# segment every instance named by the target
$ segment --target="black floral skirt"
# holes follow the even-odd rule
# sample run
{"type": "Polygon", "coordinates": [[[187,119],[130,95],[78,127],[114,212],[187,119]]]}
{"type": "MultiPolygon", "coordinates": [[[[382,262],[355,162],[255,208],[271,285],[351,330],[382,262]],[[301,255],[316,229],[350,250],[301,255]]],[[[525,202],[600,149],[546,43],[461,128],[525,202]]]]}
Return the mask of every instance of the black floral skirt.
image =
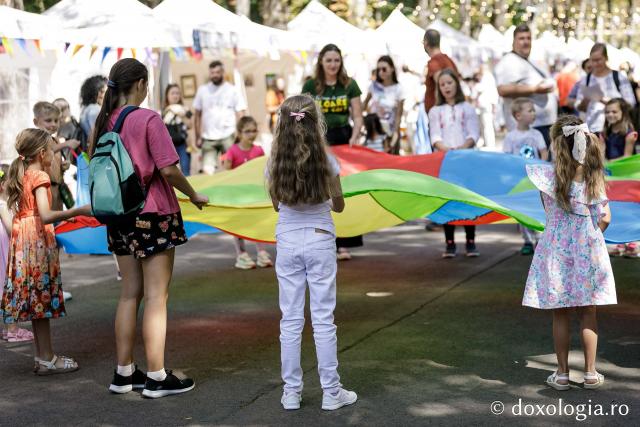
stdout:
{"type": "Polygon", "coordinates": [[[107,230],[109,250],[119,256],[133,255],[137,259],[146,258],[188,242],[181,213],[177,212],[173,214],[162,215],[155,213],[144,213],[116,225],[108,225],[107,230]]]}

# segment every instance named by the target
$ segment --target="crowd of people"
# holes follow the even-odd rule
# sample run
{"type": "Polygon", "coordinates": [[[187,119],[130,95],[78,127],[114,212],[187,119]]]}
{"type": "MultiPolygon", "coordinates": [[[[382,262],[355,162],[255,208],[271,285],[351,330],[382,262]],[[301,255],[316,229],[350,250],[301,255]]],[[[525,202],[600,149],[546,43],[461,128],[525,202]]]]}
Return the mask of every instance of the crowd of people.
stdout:
{"type": "MultiPolygon", "coordinates": [[[[235,87],[224,80],[224,65],[216,60],[209,65],[209,82],[197,89],[192,112],[183,105],[179,85],[168,85],[161,114],[141,106],[147,96],[149,75],[144,65],[135,59],[119,59],[107,77],[93,76],[81,88],[82,112],[78,121],[70,115],[68,101],[38,102],[34,107],[34,128],[22,131],[16,138],[17,159],[0,174],[1,205],[0,256],[6,265],[2,311],[8,341],[34,341],[34,372],[40,376],[77,371],[79,362],[53,352],[49,320],[67,315],[53,224],[79,215],[92,216],[96,206],[74,206],[67,196],[63,177],[81,151],[96,158],[121,145],[135,168],[135,183],[144,189],[144,207],[107,224],[108,247],[116,256],[122,277],[121,292],[115,316],[116,367],[109,391],[122,394],[140,388],[144,397],[155,398],[187,392],[196,386],[191,378],[179,378],[166,369],[164,357],[167,322],[167,301],[176,247],[188,242],[174,188],[182,192],[200,210],[209,198],[196,192],[187,179],[193,153],[201,152],[203,173],[233,169],[266,153],[256,142],[259,121],[247,115],[247,107],[235,87]],[[147,372],[140,371],[133,358],[138,310],[144,300],[142,328],[147,372]],[[31,321],[33,332],[16,327],[17,323],[31,321]]],[[[506,130],[502,151],[527,158],[552,159],[553,163],[528,165],[527,174],[541,193],[548,224],[543,235],[522,227],[523,254],[534,254],[522,305],[553,311],[554,341],[559,369],[546,380],[556,390],[568,390],[569,309],[578,306],[585,354],[585,388],[598,388],[605,379],[594,367],[597,342],[596,305],[616,303],[615,287],[603,232],[611,221],[604,188],[604,160],[632,155],[636,149],[637,86],[622,71],[608,69],[606,46],[596,42],[584,67],[587,75],[571,80],[569,67],[555,79],[530,61],[531,31],[524,24],[514,30],[513,49],[495,66],[495,90],[500,97],[506,130]]],[[[338,370],[335,318],[337,261],[351,258],[350,248],[363,245],[363,237],[337,238],[331,212],[340,213],[346,208],[339,177],[341,165],[325,146],[364,144],[373,150],[399,154],[405,95],[398,81],[396,65],[388,55],[380,57],[365,95],[346,71],[340,47],[328,44],[319,53],[314,75],[304,83],[301,94],[282,99],[271,122],[274,138],[265,173],[269,194],[279,217],[276,229],[277,252],[275,270],[279,285],[281,361],[284,386],[281,404],[287,411],[300,408],[303,386],[300,359],[306,288],[310,289],[310,307],[325,411],[356,403],[357,394],[342,387],[338,370]]],[[[497,96],[492,95],[489,70],[481,70],[471,90],[452,59],[440,51],[440,33],[429,29],[422,40],[429,56],[424,101],[420,106],[426,114],[431,150],[438,152],[477,149],[481,139],[487,148],[496,147],[493,114],[497,96]]],[[[244,240],[235,237],[236,267],[243,269],[274,266],[265,246],[258,244],[256,261],[248,254],[244,240]]],[[[443,223],[445,239],[444,259],[456,256],[455,226],[443,223]]],[[[478,257],[475,226],[465,226],[465,256],[478,257]]],[[[629,245],[618,250],[633,256],[638,248],[629,245]]],[[[125,187],[113,190],[125,199],[125,187]]]]}

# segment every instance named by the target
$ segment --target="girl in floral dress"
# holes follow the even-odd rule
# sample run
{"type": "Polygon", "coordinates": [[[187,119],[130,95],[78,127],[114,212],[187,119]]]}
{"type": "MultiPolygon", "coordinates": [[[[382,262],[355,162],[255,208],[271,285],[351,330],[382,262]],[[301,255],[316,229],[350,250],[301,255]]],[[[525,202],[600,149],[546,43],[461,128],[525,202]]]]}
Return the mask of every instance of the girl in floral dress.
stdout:
{"type": "Polygon", "coordinates": [[[584,351],[584,387],[590,389],[598,388],[604,381],[604,376],[596,371],[595,364],[598,334],[596,315],[596,305],[617,304],[614,279],[603,233],[609,224],[611,216],[605,193],[603,155],[596,136],[590,133],[586,125],[576,116],[562,116],[553,126],[551,130],[553,156],[556,160],[554,165],[527,165],[527,172],[530,179],[540,191],[546,214],[546,227],[537,247],[527,280],[523,301],[524,306],[553,310],[553,336],[558,365],[558,370],[548,377],[547,384],[557,390],[569,390],[568,356],[570,345],[570,316],[572,309],[576,308],[580,319],[581,335],[584,351]]]}
{"type": "Polygon", "coordinates": [[[46,131],[35,129],[25,129],[18,135],[15,147],[19,157],[11,164],[7,186],[8,206],[14,213],[10,242],[7,275],[1,307],[4,320],[7,324],[30,321],[32,322],[35,345],[35,374],[42,375],[71,372],[78,369],[78,364],[71,358],[55,355],[52,349],[49,319],[65,316],[64,300],[62,292],[58,252],[52,223],[68,219],[78,215],[90,215],[89,205],[64,211],[51,211],[50,179],[45,170],[51,166],[53,155],[51,137],[46,131]]]}

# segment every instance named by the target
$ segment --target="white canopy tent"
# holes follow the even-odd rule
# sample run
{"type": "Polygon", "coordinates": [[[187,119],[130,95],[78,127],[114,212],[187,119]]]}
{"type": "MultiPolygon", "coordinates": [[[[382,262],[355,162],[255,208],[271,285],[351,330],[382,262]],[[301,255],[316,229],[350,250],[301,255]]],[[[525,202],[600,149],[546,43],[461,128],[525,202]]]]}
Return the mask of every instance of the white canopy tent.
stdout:
{"type": "Polygon", "coordinates": [[[47,48],[58,40],[57,31],[59,24],[56,19],[22,11],[4,6],[0,6],[0,37],[5,37],[9,45],[5,47],[7,53],[0,55],[0,159],[12,159],[15,155],[14,144],[16,135],[21,129],[32,125],[31,105],[42,99],[42,94],[47,93],[50,82],[49,78],[56,61],[55,51],[47,48]],[[40,42],[41,52],[34,43],[34,39],[40,42]]]}
{"type": "Polygon", "coordinates": [[[424,36],[424,30],[409,19],[396,8],[390,15],[375,31],[380,41],[385,47],[384,52],[394,58],[399,60],[396,66],[398,67],[402,64],[406,64],[412,69],[421,73],[425,66],[428,60],[428,55],[425,53],[422,41],[424,36]]]}
{"type": "Polygon", "coordinates": [[[340,18],[327,8],[315,0],[312,0],[297,16],[288,23],[287,27],[289,31],[297,37],[306,38],[312,42],[313,48],[310,50],[319,51],[326,44],[331,43],[335,44],[346,53],[361,53],[370,46],[370,37],[368,37],[366,32],[352,25],[340,18]]]}
{"type": "Polygon", "coordinates": [[[179,27],[157,18],[153,13],[151,9],[136,0],[114,0],[104,1],[82,0],[63,0],[44,12],[44,15],[58,18],[62,24],[64,41],[72,44],[89,45],[104,47],[121,48],[180,47],[192,45],[191,39],[184,37],[179,27]]]}
{"type": "Polygon", "coordinates": [[[511,50],[511,40],[509,40],[492,25],[490,24],[483,24],[478,35],[478,40],[482,45],[490,48],[496,56],[500,56],[511,50]]]}

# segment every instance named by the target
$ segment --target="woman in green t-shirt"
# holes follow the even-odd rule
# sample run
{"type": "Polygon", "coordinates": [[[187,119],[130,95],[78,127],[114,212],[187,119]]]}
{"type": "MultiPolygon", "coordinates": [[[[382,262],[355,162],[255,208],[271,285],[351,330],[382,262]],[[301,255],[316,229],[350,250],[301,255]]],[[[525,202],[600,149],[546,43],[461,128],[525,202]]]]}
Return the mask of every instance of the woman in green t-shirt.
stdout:
{"type": "MultiPolygon", "coordinates": [[[[302,93],[307,93],[313,96],[324,114],[327,127],[326,139],[329,145],[354,145],[359,143],[360,133],[363,124],[362,107],[360,96],[362,92],[355,81],[348,76],[344,67],[342,55],[340,50],[335,44],[328,44],[321,49],[318,58],[314,78],[305,82],[302,89],[302,93]],[[353,129],[349,122],[350,116],[354,124],[353,129]]],[[[337,257],[341,260],[346,260],[352,258],[347,248],[362,246],[362,235],[348,238],[337,238],[336,243],[338,251],[337,257]]]]}

